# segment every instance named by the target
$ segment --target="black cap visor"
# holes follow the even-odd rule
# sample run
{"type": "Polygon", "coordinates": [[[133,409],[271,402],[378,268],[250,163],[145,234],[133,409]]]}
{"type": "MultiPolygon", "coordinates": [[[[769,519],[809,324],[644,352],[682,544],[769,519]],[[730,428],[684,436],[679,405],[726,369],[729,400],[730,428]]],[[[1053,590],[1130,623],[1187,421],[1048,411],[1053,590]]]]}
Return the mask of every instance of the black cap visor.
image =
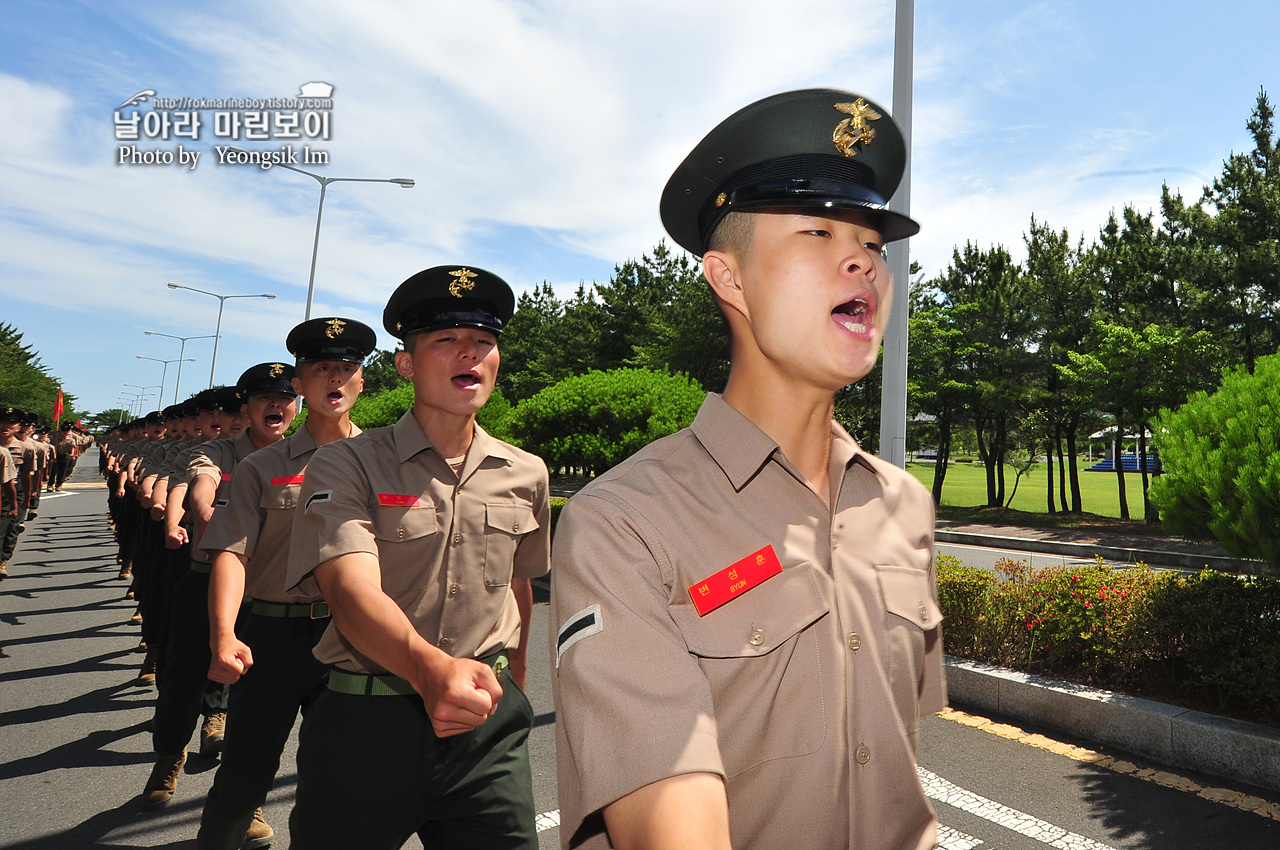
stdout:
{"type": "Polygon", "coordinates": [[[400,319],[402,337],[418,333],[449,328],[473,328],[500,335],[504,322],[489,307],[488,302],[477,299],[457,299],[451,298],[421,302],[405,309],[400,319]]]}
{"type": "Polygon", "coordinates": [[[296,395],[289,380],[284,378],[279,378],[266,381],[242,384],[237,387],[242,398],[247,400],[251,396],[276,393],[292,395],[296,395]]]}
{"type": "Polygon", "coordinates": [[[322,362],[327,361],[346,362],[362,364],[367,354],[363,349],[358,347],[338,344],[327,344],[329,345],[308,346],[297,351],[295,356],[298,362],[322,362]]]}
{"type": "Polygon", "coordinates": [[[779,208],[834,209],[860,210],[869,213],[878,221],[883,241],[887,243],[915,235],[920,229],[919,224],[906,216],[888,209],[885,199],[877,192],[875,175],[860,162],[825,155],[804,154],[757,163],[736,173],[705,201],[698,215],[699,236],[703,246],[727,213],[779,208]]]}

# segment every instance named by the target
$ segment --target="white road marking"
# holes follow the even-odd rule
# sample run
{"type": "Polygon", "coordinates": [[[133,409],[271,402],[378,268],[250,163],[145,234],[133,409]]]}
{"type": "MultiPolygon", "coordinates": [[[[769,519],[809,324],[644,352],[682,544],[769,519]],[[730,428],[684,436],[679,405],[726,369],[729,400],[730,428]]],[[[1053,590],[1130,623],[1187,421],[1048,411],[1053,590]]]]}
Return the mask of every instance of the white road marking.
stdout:
{"type": "Polygon", "coordinates": [[[981,840],[968,835],[946,826],[939,824],[938,829],[938,840],[936,846],[937,850],[970,850],[983,844],[981,840]]]}
{"type": "Polygon", "coordinates": [[[542,832],[552,828],[558,827],[560,823],[560,813],[558,809],[542,813],[537,815],[535,821],[537,832],[542,832]]]}
{"type": "Polygon", "coordinates": [[[973,793],[957,786],[923,768],[917,766],[917,772],[928,796],[937,801],[962,810],[1059,850],[1116,850],[1110,846],[1071,832],[973,793]]]}
{"type": "MultiPolygon", "coordinates": [[[[1110,846],[1079,835],[1000,804],[955,785],[923,768],[916,768],[927,795],[932,799],[962,810],[1059,850],[1116,850],[1110,846]]],[[[937,847],[941,850],[971,850],[982,845],[984,841],[939,823],[939,835],[937,847]]],[[[535,820],[537,833],[560,826],[560,813],[558,809],[538,814],[535,820]]]]}

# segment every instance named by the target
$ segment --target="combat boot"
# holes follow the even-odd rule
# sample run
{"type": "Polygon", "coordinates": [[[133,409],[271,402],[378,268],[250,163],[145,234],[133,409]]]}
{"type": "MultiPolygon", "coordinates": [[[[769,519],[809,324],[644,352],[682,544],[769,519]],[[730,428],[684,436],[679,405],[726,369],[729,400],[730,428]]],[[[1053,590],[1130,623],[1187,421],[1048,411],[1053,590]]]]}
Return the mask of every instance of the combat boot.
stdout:
{"type": "Polygon", "coordinates": [[[167,804],[175,794],[179,776],[186,759],[186,748],[174,755],[159,755],[142,793],[142,805],[144,809],[157,809],[167,804]]]}
{"type": "Polygon", "coordinates": [[[241,850],[259,850],[272,844],[274,836],[273,830],[265,820],[261,807],[254,812],[253,818],[247,830],[244,841],[241,846],[241,850]]]}
{"type": "Polygon", "coordinates": [[[154,685],[156,679],[157,651],[149,647],[138,676],[136,682],[142,685],[154,685]]]}
{"type": "Polygon", "coordinates": [[[222,750],[225,733],[226,714],[222,712],[216,712],[205,718],[200,731],[200,747],[199,754],[203,757],[210,757],[218,755],[222,750]]]}

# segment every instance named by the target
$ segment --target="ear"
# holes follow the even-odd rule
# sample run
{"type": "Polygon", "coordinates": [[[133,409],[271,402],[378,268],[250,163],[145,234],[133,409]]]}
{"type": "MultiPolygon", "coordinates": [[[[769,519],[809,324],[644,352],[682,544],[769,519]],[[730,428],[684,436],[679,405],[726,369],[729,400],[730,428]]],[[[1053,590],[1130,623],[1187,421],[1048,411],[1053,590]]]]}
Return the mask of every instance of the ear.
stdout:
{"type": "Polygon", "coordinates": [[[749,319],[749,313],[743,293],[742,280],[742,263],[735,253],[708,249],[703,256],[703,275],[709,284],[716,299],[728,309],[749,319]]]}
{"type": "Polygon", "coordinates": [[[302,395],[303,393],[301,378],[296,376],[290,379],[291,387],[292,387],[296,395],[302,395]]]}
{"type": "Polygon", "coordinates": [[[412,379],[413,375],[413,371],[412,356],[406,351],[400,351],[395,354],[395,365],[398,372],[405,378],[412,379]]]}

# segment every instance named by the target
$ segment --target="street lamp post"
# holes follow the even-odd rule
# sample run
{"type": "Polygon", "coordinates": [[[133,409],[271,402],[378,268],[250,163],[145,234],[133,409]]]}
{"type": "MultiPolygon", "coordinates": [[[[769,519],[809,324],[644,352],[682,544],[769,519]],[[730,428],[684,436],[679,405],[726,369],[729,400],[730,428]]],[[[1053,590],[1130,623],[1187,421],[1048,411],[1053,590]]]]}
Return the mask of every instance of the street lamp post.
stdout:
{"type": "Polygon", "coordinates": [[[140,390],[138,400],[139,410],[137,415],[141,415],[146,396],[149,395],[148,390],[157,389],[163,390],[163,387],[155,385],[149,386],[136,385],[129,383],[125,383],[124,386],[131,386],[140,390]]]}
{"type": "MultiPolygon", "coordinates": [[[[908,285],[894,287],[889,323],[883,339],[880,458],[905,469],[908,359],[908,285]]],[[[893,116],[900,128],[905,141],[907,160],[899,186],[889,204],[890,209],[909,216],[911,179],[914,0],[896,0],[893,96],[893,116]]],[[[888,246],[888,264],[893,280],[909,281],[909,240],[904,239],[888,246]]]]}
{"type": "MultiPolygon", "coordinates": [[[[190,339],[214,338],[214,335],[189,336],[185,337],[158,332],[145,331],[145,335],[156,335],[164,337],[179,339],[181,341],[178,372],[175,387],[174,404],[177,404],[179,395],[182,370],[182,366],[185,350],[185,342],[190,339]]],[[[194,359],[189,359],[184,362],[195,362],[194,359]]]]}
{"type": "MultiPolygon", "coordinates": [[[[163,363],[162,378],[162,384],[160,390],[160,401],[162,404],[164,393],[164,386],[167,381],[167,366],[171,363],[176,362],[181,363],[181,358],[176,360],[163,360],[158,358],[154,358],[141,355],[136,355],[136,359],[144,359],[163,363]]],[[[189,362],[195,362],[193,357],[189,362]]]]}
{"type": "Polygon", "coordinates": [[[314,237],[304,321],[309,320],[311,316],[314,293],[318,246],[325,197],[328,184],[338,182],[374,182],[395,184],[407,189],[415,186],[415,180],[407,178],[397,178],[385,179],[328,177],[313,173],[293,166],[276,163],[275,166],[306,175],[316,180],[321,186],[315,233],[314,237]]]}
{"type": "Polygon", "coordinates": [[[265,298],[272,301],[276,294],[242,294],[222,295],[192,287],[169,282],[168,289],[183,289],[211,296],[217,298],[220,303],[216,328],[214,338],[215,339],[209,384],[209,389],[213,386],[220,331],[221,320],[226,300],[234,298],[265,298]]]}
{"type": "MultiPolygon", "coordinates": [[[[130,415],[133,416],[133,406],[141,395],[124,392],[122,391],[118,403],[126,402],[129,405],[127,409],[130,415]]],[[[125,410],[123,407],[118,421],[118,425],[122,423],[125,410]]]]}

